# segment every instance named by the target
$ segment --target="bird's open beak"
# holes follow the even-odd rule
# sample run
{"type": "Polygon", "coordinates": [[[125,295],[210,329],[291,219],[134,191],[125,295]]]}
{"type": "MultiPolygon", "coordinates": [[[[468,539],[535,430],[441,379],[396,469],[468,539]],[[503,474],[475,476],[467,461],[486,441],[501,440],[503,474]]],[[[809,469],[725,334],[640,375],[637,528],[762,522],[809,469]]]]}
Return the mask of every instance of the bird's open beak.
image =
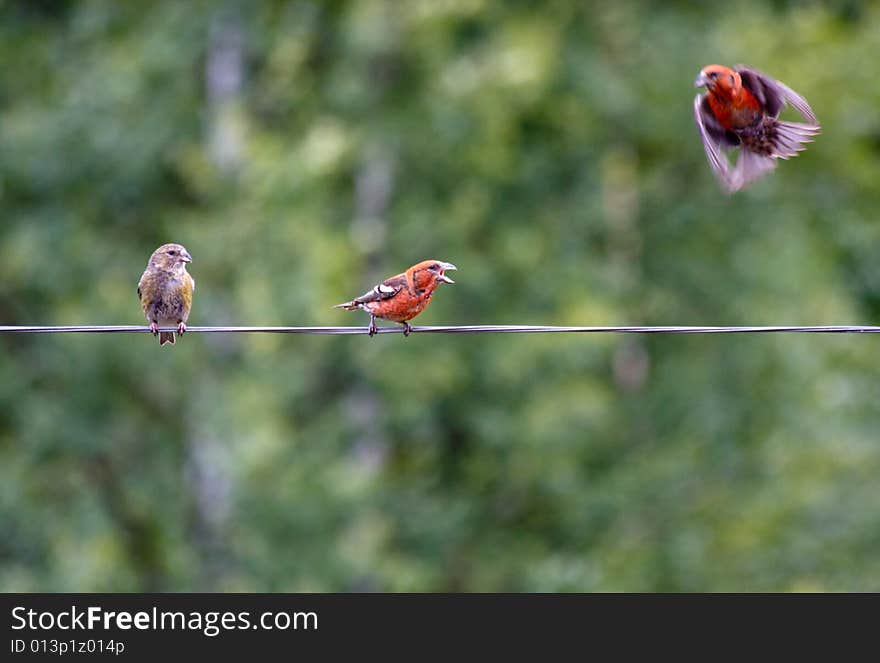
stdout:
{"type": "Polygon", "coordinates": [[[701,87],[708,86],[709,82],[708,78],[702,70],[699,74],[695,79],[694,84],[695,87],[701,87]]]}
{"type": "MultiPolygon", "coordinates": [[[[443,271],[453,271],[458,270],[456,266],[450,263],[441,263],[443,271]]],[[[443,273],[442,273],[436,278],[439,280],[450,284],[454,284],[456,282],[450,278],[443,273]]]]}
{"type": "Polygon", "coordinates": [[[181,252],[181,258],[184,262],[191,263],[192,263],[192,258],[190,254],[186,251],[181,252]]]}

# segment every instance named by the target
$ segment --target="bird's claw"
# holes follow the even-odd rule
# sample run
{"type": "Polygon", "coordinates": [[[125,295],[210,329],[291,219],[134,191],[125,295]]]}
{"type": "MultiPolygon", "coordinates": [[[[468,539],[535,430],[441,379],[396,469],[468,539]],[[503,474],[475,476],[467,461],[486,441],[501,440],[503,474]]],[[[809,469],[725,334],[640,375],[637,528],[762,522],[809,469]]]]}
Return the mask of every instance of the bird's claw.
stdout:
{"type": "Polygon", "coordinates": [[[159,334],[158,326],[158,322],[151,322],[149,327],[152,334],[155,336],[159,334]]]}
{"type": "Polygon", "coordinates": [[[186,325],[184,322],[180,322],[177,327],[177,330],[178,334],[182,336],[186,331],[187,329],[186,325]]]}
{"type": "Polygon", "coordinates": [[[375,318],[371,317],[370,323],[368,329],[368,333],[369,337],[373,337],[377,332],[377,328],[375,322],[375,318]]]}
{"type": "Polygon", "coordinates": [[[407,322],[403,322],[403,333],[404,337],[408,337],[412,329],[411,325],[407,322]]]}

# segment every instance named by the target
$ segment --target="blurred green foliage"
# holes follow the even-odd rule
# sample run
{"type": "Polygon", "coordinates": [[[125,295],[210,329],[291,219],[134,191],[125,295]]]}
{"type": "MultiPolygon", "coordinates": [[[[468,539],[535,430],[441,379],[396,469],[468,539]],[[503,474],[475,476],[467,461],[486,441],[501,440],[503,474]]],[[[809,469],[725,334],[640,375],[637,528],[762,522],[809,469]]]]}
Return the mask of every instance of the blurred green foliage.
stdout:
{"type": "MultiPolygon", "coordinates": [[[[194,256],[194,325],[364,324],[368,316],[330,308],[425,257],[455,262],[457,285],[443,287],[416,324],[856,324],[880,320],[880,80],[880,6],[875,2],[732,2],[728,3],[441,0],[329,2],[80,2],[5,0],[0,12],[0,324],[143,324],[134,288],[152,249],[167,241],[183,242],[194,256]],[[713,179],[692,121],[693,80],[703,64],[748,62],[786,82],[810,100],[824,131],[810,149],[740,195],[723,196],[713,179]]],[[[146,335],[3,335],[0,344],[0,590],[328,591],[880,590],[880,346],[873,336],[436,336],[322,337],[191,334],[170,350],[146,335]]]]}

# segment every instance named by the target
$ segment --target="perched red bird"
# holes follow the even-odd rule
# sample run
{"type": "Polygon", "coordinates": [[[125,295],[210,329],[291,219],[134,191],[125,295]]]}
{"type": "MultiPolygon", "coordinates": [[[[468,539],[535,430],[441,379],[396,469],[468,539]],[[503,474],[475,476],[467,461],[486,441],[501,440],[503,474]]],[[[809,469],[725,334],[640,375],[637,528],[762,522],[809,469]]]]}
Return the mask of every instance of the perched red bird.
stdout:
{"type": "Polygon", "coordinates": [[[137,292],[146,318],[153,334],[159,336],[160,345],[175,344],[175,333],[171,331],[159,331],[159,326],[176,326],[178,335],[186,332],[186,322],[190,312],[195,285],[194,280],[186,269],[186,263],[192,263],[192,257],[181,244],[164,244],[154,251],[138,284],[137,292]]]}
{"type": "Polygon", "coordinates": [[[703,68],[694,82],[696,87],[706,86],[708,92],[696,96],[694,104],[695,118],[707,157],[721,185],[730,192],[736,191],[776,167],[776,159],[788,159],[803,149],[820,131],[819,123],[806,100],[784,84],[752,69],[739,65],[731,69],[722,65],[713,64],[703,68]],[[777,119],[785,104],[790,104],[808,123],[784,122],[777,119]],[[736,165],[732,168],[722,149],[726,152],[737,147],[741,149],[736,165]]]}
{"type": "Polygon", "coordinates": [[[404,272],[389,278],[360,297],[334,307],[349,310],[362,309],[370,313],[369,335],[372,337],[377,331],[375,319],[380,318],[404,324],[404,336],[410,335],[411,327],[408,322],[427,307],[436,288],[442,282],[451,284],[455,282],[443,272],[457,269],[453,264],[436,260],[425,260],[411,267],[404,272]]]}

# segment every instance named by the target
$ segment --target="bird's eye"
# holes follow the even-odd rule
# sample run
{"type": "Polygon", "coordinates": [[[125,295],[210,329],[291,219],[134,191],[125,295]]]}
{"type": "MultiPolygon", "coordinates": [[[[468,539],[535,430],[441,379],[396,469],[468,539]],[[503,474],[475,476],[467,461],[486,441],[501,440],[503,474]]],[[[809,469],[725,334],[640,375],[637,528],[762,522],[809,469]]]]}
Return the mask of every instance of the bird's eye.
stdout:
{"type": "Polygon", "coordinates": [[[178,252],[175,250],[170,250],[169,253],[169,255],[176,256],[178,252]]]}
{"type": "Polygon", "coordinates": [[[438,271],[439,269],[439,264],[435,263],[431,265],[429,269],[430,269],[433,271],[438,271]]]}
{"type": "Polygon", "coordinates": [[[714,80],[715,78],[716,80],[719,75],[718,72],[712,72],[709,74],[709,78],[714,80]]]}

